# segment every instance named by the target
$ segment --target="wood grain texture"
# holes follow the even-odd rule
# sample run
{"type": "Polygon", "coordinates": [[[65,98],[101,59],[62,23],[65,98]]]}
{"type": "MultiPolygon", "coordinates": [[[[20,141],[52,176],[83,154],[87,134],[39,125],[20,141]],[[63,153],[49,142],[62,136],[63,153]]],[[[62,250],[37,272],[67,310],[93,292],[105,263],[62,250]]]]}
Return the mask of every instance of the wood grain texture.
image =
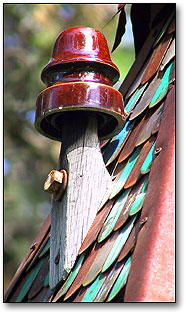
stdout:
{"type": "Polygon", "coordinates": [[[91,116],[88,120],[86,114],[75,114],[71,115],[70,119],[66,118],[61,125],[62,141],[63,141],[59,161],[59,169],[65,169],[68,173],[68,183],[66,191],[61,202],[52,200],[51,235],[50,270],[50,288],[55,287],[61,279],[65,277],[74,264],[79,250],[93,222],[97,212],[98,207],[107,189],[111,183],[111,178],[105,166],[100,149],[97,131],[97,124],[96,117],[91,116]]]}

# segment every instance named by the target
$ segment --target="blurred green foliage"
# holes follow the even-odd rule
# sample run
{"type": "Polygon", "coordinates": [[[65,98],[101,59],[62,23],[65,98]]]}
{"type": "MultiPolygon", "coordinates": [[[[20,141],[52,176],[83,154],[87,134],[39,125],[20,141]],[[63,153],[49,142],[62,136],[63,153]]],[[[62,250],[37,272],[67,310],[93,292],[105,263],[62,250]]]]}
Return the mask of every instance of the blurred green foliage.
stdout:
{"type": "MultiPolygon", "coordinates": [[[[40,79],[40,74],[43,68],[48,62],[51,56],[53,45],[58,34],[66,28],[74,26],[89,26],[102,31],[108,41],[108,45],[111,51],[113,45],[118,21],[118,15],[104,28],[103,27],[117,10],[117,5],[88,4],[4,4],[4,130],[4,153],[5,161],[4,196],[5,200],[4,211],[4,252],[5,290],[48,214],[50,209],[50,195],[43,192],[43,183],[50,170],[56,168],[60,148],[60,144],[41,136],[34,128],[34,118],[35,104],[38,93],[45,87],[40,79]]],[[[111,56],[121,73],[120,81],[122,81],[129,69],[134,59],[134,52],[131,46],[120,46],[111,56]]]]}

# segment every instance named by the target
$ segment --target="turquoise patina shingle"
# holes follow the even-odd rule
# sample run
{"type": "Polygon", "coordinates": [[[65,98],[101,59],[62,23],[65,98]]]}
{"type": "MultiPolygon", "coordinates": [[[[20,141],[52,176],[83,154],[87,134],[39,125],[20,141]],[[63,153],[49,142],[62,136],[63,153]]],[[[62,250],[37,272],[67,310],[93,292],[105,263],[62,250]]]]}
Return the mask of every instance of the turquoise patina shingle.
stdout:
{"type": "Polygon", "coordinates": [[[98,241],[100,242],[104,240],[112,231],[114,227],[126,201],[131,190],[132,189],[129,189],[125,191],[124,192],[118,199],[115,203],[103,226],[99,235],[98,241]]]}
{"type": "Polygon", "coordinates": [[[141,174],[145,174],[149,172],[152,164],[154,153],[155,147],[155,143],[154,143],[147,156],[141,168],[141,174]]]}
{"type": "Polygon", "coordinates": [[[76,263],[74,267],[69,275],[67,279],[60,290],[57,294],[55,298],[54,297],[54,301],[56,301],[62,296],[65,294],[75,278],[77,274],[78,273],[84,259],[85,255],[85,253],[83,253],[79,258],[76,263]]]}
{"type": "Polygon", "coordinates": [[[148,84],[149,83],[145,83],[144,85],[139,87],[131,97],[125,107],[126,112],[129,113],[130,113],[130,112],[134,107],[138,101],[139,99],[142,95],[148,84]]]}
{"type": "Polygon", "coordinates": [[[50,246],[50,236],[45,245],[39,254],[39,258],[43,257],[47,252],[49,250],[50,246]]]}
{"type": "Polygon", "coordinates": [[[119,133],[119,134],[114,137],[110,142],[106,149],[104,151],[103,156],[106,166],[107,166],[116,158],[123,146],[129,134],[135,123],[136,122],[133,122],[127,121],[124,127],[119,133]]]}
{"type": "Polygon", "coordinates": [[[173,67],[173,63],[174,65],[173,61],[168,67],[165,72],[165,73],[157,90],[150,103],[149,107],[151,108],[155,105],[159,103],[165,96],[167,93],[169,86],[169,82],[171,78],[173,67]]]}
{"type": "Polygon", "coordinates": [[[126,181],[136,162],[139,156],[140,152],[142,148],[142,146],[138,146],[135,151],[131,157],[130,158],[127,164],[116,183],[111,193],[110,198],[110,199],[117,195],[121,190],[123,188],[126,181]]]}
{"type": "Polygon", "coordinates": [[[110,293],[107,301],[109,302],[117,295],[121,288],[123,288],[126,283],[128,276],[131,265],[132,255],[131,255],[126,262],[123,268],[114,285],[110,293]]]}
{"type": "Polygon", "coordinates": [[[49,271],[44,281],[43,286],[45,287],[49,286],[49,271]]]}
{"type": "Polygon", "coordinates": [[[27,294],[30,289],[30,288],[34,281],[38,273],[41,268],[44,261],[44,259],[41,259],[39,262],[32,270],[25,281],[24,286],[21,290],[16,300],[16,302],[21,302],[27,294]]]}
{"type": "Polygon", "coordinates": [[[107,277],[108,276],[104,276],[104,278],[101,273],[100,273],[96,279],[91,285],[88,289],[83,298],[81,301],[82,302],[93,302],[94,299],[101,287],[103,283],[107,277]]]}
{"type": "Polygon", "coordinates": [[[127,225],[121,230],[118,237],[115,242],[109,255],[108,256],[106,261],[102,269],[102,272],[105,272],[112,264],[115,261],[119,254],[123,246],[128,238],[129,235],[134,225],[134,223],[136,219],[136,217],[132,217],[129,221],[127,225]]]}

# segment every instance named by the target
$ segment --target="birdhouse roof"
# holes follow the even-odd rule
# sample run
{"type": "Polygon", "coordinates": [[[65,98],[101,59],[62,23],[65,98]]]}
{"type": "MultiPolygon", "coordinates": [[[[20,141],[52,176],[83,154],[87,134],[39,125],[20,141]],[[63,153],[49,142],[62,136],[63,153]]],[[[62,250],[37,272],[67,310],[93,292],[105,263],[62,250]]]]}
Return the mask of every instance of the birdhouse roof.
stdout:
{"type": "Polygon", "coordinates": [[[148,35],[137,55],[136,59],[119,90],[123,95],[125,111],[127,115],[127,120],[125,125],[119,133],[111,139],[101,142],[101,149],[105,163],[112,177],[112,185],[105,195],[92,225],[80,249],[74,266],[66,279],[61,281],[55,289],[49,288],[50,214],[48,217],[16,273],[6,293],[6,302],[127,302],[150,301],[174,301],[174,229],[175,219],[174,215],[175,141],[175,10],[171,11],[166,15],[159,15],[159,9],[158,17],[150,28],[148,35]]]}

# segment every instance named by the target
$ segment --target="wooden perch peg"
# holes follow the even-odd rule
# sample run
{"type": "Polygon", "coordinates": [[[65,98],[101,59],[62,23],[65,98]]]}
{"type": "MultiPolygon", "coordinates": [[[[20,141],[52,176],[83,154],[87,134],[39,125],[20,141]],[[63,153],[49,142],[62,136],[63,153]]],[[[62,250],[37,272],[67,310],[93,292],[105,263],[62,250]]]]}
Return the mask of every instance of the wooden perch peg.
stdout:
{"type": "Polygon", "coordinates": [[[66,188],[67,184],[67,172],[64,170],[59,170],[61,171],[56,170],[52,170],[49,174],[44,184],[44,190],[49,193],[52,194],[53,194],[55,200],[60,200],[66,188]]]}
{"type": "MultiPolygon", "coordinates": [[[[62,200],[57,200],[56,194],[52,197],[51,220],[50,274],[50,287],[54,288],[68,273],[75,263],[81,245],[96,215],[98,208],[107,189],[111,183],[111,178],[105,166],[100,149],[99,141],[114,136],[123,127],[125,120],[122,97],[120,93],[111,86],[119,79],[119,72],[115,64],[111,61],[105,37],[99,31],[85,27],[73,27],[62,32],[56,40],[51,61],[47,64],[42,73],[41,78],[49,86],[38,95],[35,126],[40,133],[51,138],[62,142],[57,172],[52,173],[55,177],[53,182],[58,189],[62,179],[58,172],[67,172],[67,185],[62,200]]],[[[45,184],[46,189],[53,189],[50,185],[51,180],[49,177],[45,184]]]]}

